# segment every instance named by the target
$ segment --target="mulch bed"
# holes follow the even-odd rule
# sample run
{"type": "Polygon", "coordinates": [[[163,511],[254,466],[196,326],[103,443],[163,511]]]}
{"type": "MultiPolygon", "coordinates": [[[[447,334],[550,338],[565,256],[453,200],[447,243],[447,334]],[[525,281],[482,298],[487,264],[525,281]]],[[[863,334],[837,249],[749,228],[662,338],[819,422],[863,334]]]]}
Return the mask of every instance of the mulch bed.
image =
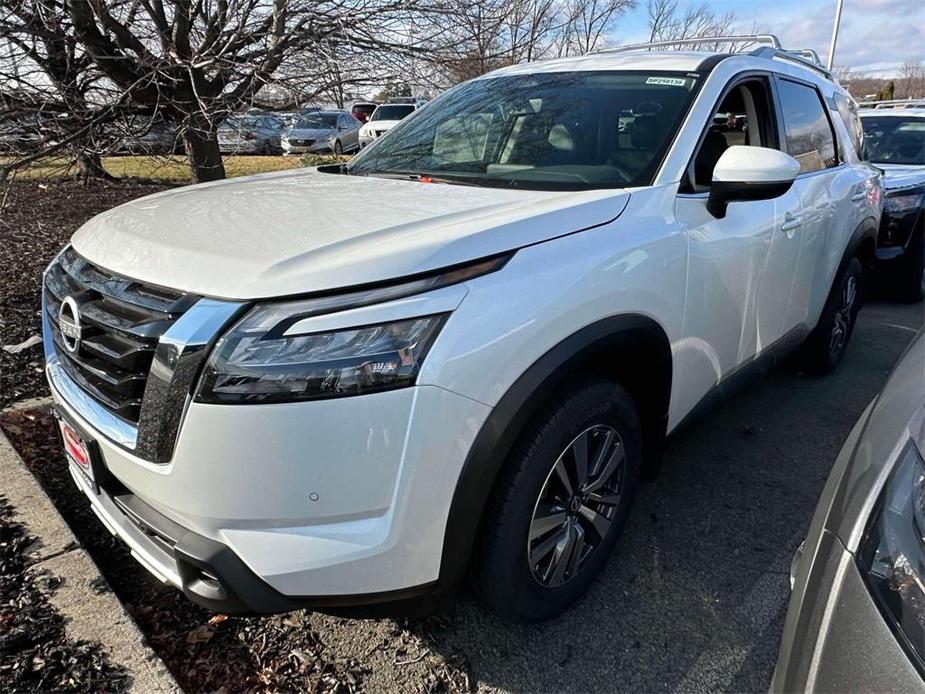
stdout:
{"type": "Polygon", "coordinates": [[[126,672],[108,662],[106,654],[99,644],[71,640],[66,636],[64,619],[48,601],[48,593],[56,588],[57,580],[38,571],[28,571],[25,554],[33,540],[26,535],[23,527],[13,521],[11,508],[4,497],[0,496],[0,690],[9,692],[30,691],[125,691],[127,687],[126,672]]]}
{"type": "Polygon", "coordinates": [[[41,333],[40,310],[41,275],[44,269],[79,227],[94,215],[135,198],[162,190],[167,186],[151,184],[101,181],[85,184],[74,181],[23,181],[13,183],[8,189],[0,188],[0,203],[5,203],[0,213],[0,410],[20,399],[48,395],[42,372],[42,347],[39,343],[19,353],[11,354],[1,348],[15,346],[41,333]]]}

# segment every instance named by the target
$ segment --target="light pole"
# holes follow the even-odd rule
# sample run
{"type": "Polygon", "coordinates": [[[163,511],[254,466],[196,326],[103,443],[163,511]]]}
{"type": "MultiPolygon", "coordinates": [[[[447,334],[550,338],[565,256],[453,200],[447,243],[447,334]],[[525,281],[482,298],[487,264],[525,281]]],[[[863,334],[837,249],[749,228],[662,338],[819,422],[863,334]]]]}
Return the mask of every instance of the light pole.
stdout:
{"type": "Polygon", "coordinates": [[[836,0],[836,11],[831,39],[830,45],[827,58],[827,69],[831,70],[834,63],[834,57],[843,7],[844,0],[836,0]]]}

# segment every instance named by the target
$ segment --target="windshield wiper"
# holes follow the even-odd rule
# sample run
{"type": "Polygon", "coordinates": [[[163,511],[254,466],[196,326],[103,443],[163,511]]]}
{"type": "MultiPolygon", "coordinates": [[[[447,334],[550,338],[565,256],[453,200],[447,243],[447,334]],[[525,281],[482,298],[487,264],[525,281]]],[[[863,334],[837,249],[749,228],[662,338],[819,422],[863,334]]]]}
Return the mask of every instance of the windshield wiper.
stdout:
{"type": "Polygon", "coordinates": [[[407,172],[385,171],[361,172],[351,172],[349,169],[345,172],[349,175],[358,175],[370,177],[379,177],[398,180],[402,180],[415,181],[425,183],[432,183],[469,186],[477,186],[481,185],[478,179],[468,177],[442,176],[438,174],[407,172]]]}

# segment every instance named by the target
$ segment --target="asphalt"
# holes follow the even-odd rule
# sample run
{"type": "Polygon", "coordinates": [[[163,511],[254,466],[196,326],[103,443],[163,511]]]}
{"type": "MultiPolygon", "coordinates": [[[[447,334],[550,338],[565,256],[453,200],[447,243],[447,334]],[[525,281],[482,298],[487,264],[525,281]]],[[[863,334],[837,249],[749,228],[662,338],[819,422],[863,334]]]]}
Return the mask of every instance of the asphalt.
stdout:
{"type": "Polygon", "coordinates": [[[479,688],[550,692],[619,691],[767,691],[775,663],[789,592],[788,567],[792,555],[805,533],[828,472],[856,419],[882,386],[898,357],[925,321],[924,305],[868,303],[863,310],[846,357],[835,374],[821,379],[808,378],[787,365],[778,368],[670,439],[659,479],[640,488],[629,523],[608,567],[585,599],[561,618],[536,626],[506,626],[466,599],[460,606],[446,643],[466,654],[479,688]]]}

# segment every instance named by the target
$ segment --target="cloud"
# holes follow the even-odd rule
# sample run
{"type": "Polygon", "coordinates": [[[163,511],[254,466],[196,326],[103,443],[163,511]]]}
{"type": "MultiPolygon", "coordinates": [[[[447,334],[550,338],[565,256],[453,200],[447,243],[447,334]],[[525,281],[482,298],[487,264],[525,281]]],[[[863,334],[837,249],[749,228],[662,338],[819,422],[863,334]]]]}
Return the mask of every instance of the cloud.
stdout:
{"type": "MultiPolygon", "coordinates": [[[[846,0],[836,50],[835,64],[857,71],[894,75],[905,61],[919,61],[925,63],[925,2],[921,0],[846,0]]],[[[778,34],[786,47],[813,48],[825,59],[828,49],[836,7],[833,0],[820,3],[792,5],[768,12],[757,13],[748,9],[748,4],[737,13],[743,23],[754,21],[767,30],[778,34]]]]}

